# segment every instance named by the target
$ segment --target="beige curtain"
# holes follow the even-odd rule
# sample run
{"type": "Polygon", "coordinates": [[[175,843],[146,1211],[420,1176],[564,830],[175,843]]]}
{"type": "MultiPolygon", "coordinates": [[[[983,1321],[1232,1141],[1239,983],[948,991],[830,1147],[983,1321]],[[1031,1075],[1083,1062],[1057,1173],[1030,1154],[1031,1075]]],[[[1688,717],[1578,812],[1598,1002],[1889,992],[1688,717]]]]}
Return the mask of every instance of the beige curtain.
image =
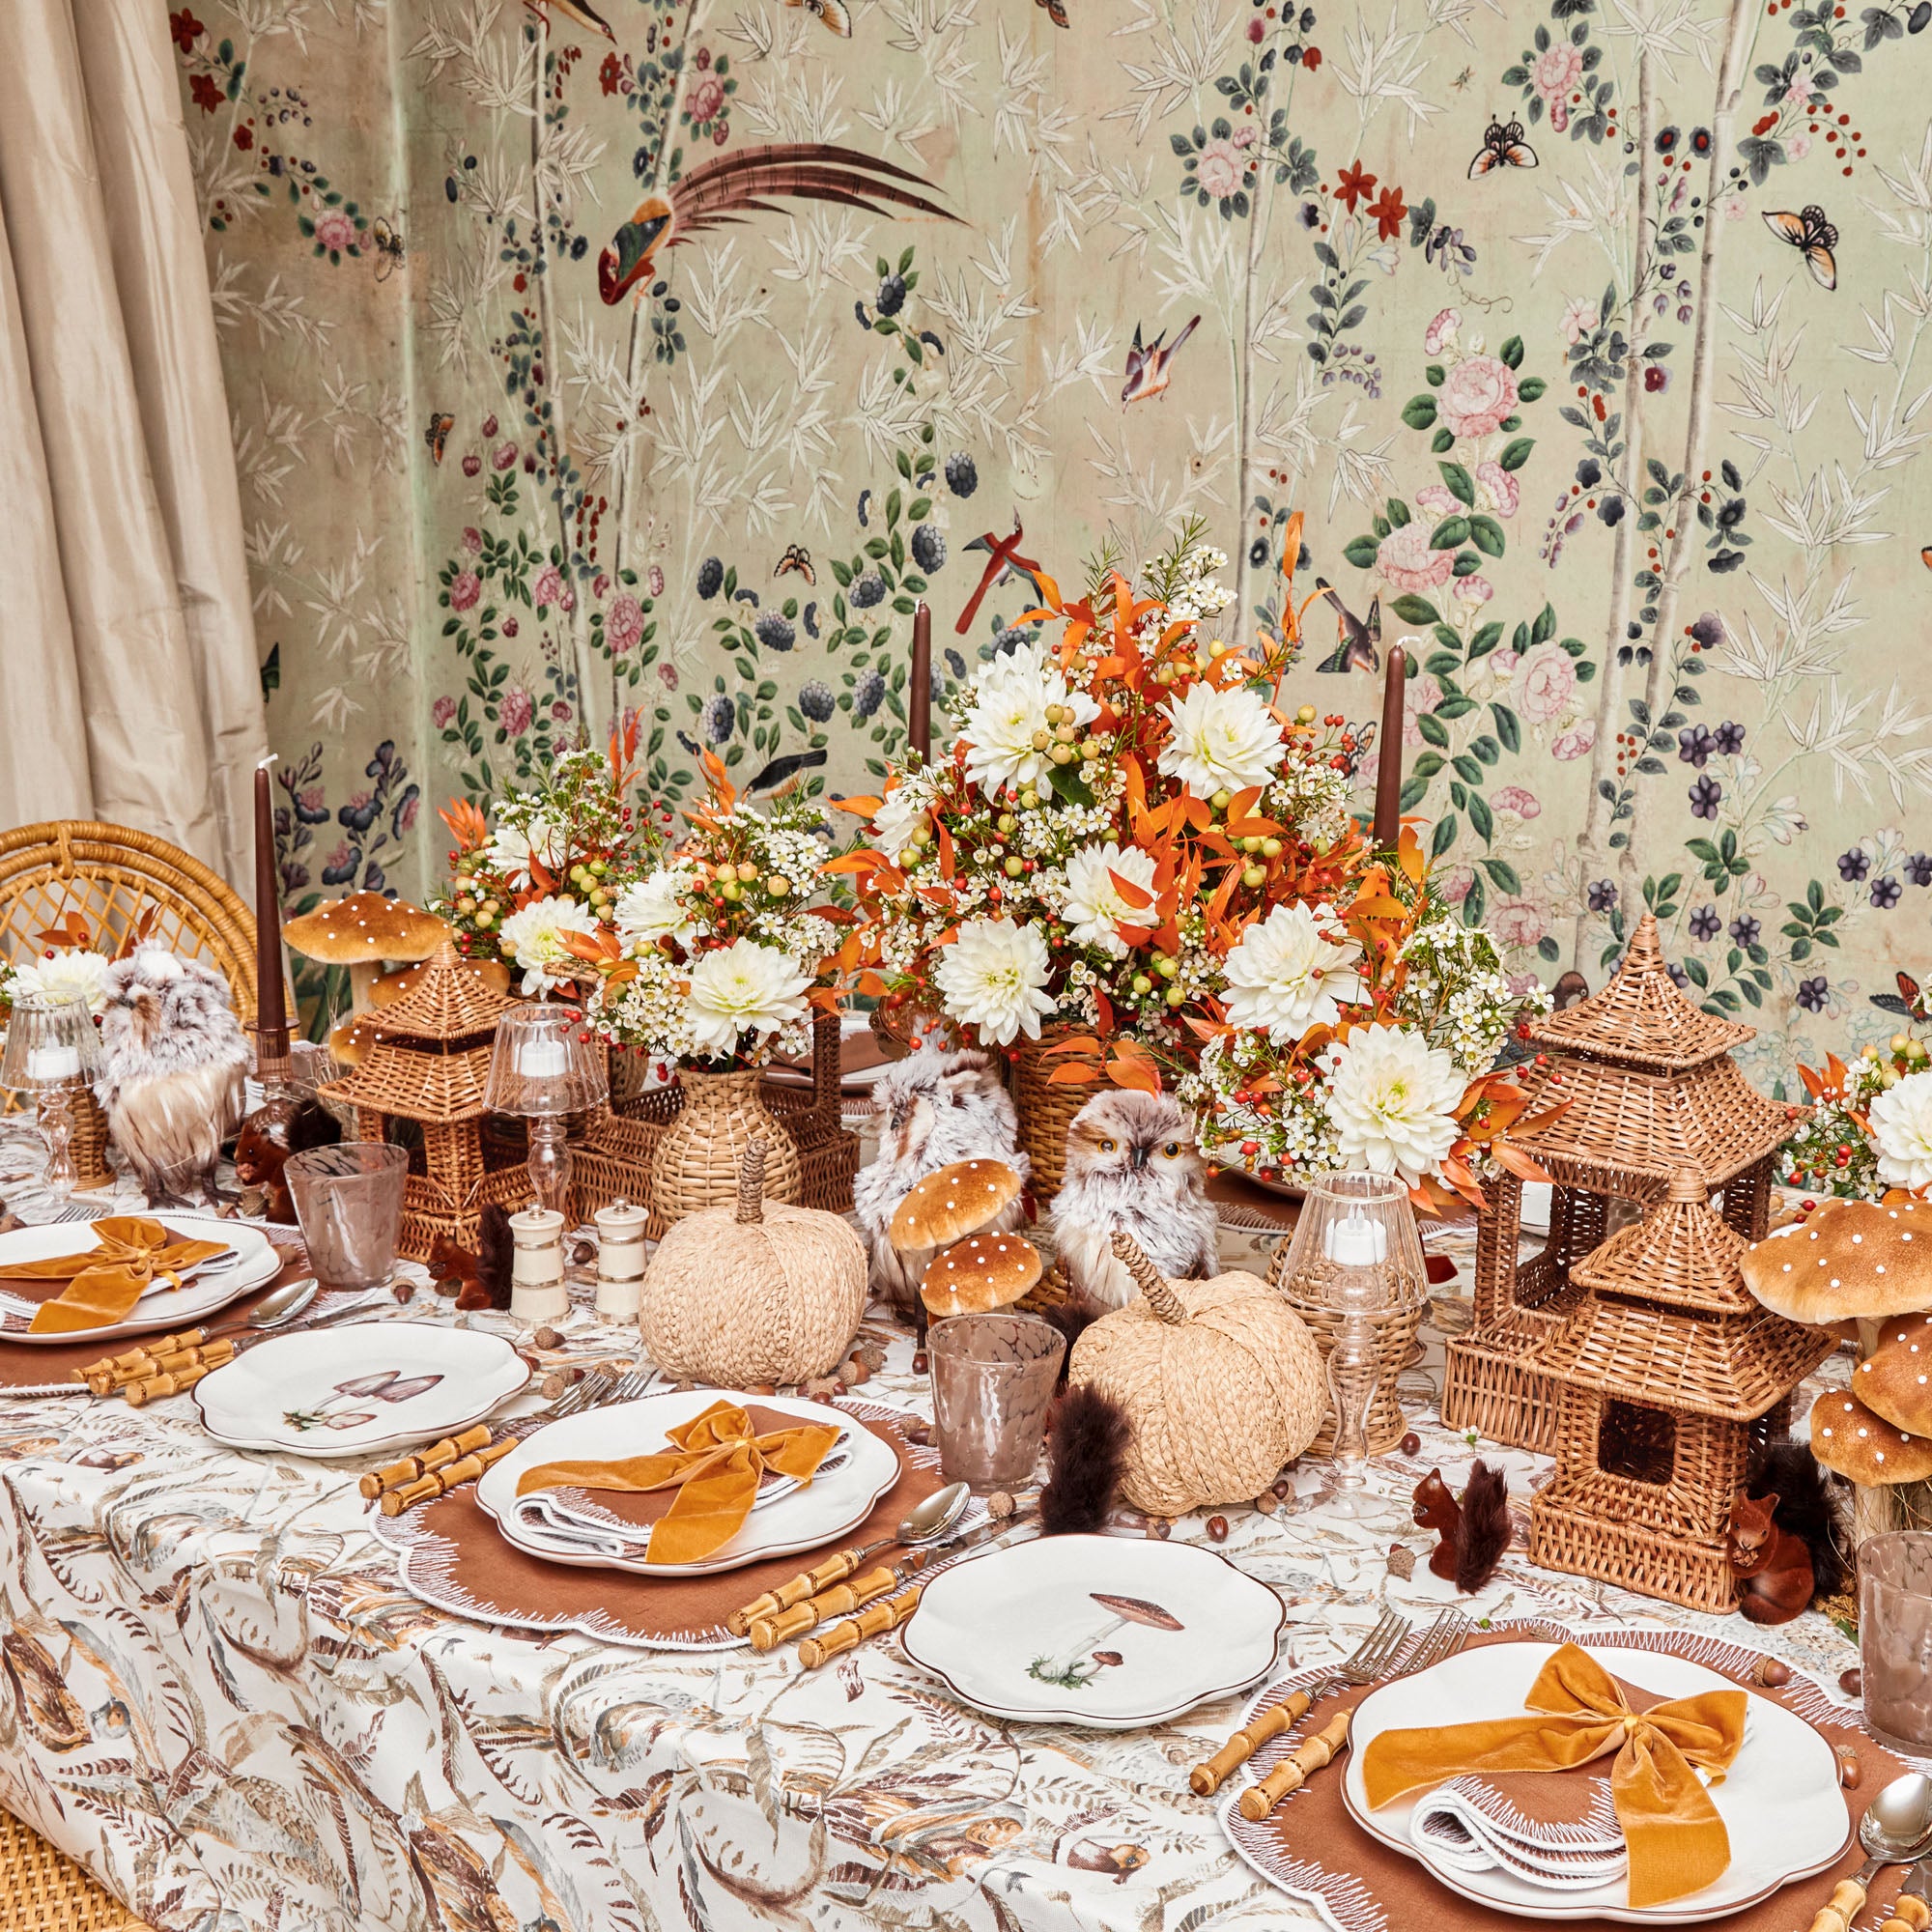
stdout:
{"type": "Polygon", "coordinates": [[[245,889],[252,878],[251,771],[267,745],[226,400],[164,0],[5,0],[0,6],[0,826],[66,815],[121,821],[172,839],[245,889]]]}

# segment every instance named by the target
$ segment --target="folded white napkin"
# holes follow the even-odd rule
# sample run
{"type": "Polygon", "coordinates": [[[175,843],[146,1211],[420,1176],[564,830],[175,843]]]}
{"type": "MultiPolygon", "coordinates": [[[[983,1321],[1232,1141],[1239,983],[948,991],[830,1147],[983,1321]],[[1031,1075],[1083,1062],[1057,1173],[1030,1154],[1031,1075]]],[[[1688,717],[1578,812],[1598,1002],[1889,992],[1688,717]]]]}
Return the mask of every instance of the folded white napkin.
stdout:
{"type": "Polygon", "coordinates": [[[1560,1891],[1591,1889],[1625,1876],[1629,1854],[1612,1806],[1608,1778],[1572,1774],[1537,1775],[1495,1783],[1475,1776],[1461,1776],[1436,1788],[1418,1803],[1410,1818],[1410,1838],[1424,1861],[1447,1871],[1469,1872],[1500,1868],[1533,1886],[1560,1891]]]}

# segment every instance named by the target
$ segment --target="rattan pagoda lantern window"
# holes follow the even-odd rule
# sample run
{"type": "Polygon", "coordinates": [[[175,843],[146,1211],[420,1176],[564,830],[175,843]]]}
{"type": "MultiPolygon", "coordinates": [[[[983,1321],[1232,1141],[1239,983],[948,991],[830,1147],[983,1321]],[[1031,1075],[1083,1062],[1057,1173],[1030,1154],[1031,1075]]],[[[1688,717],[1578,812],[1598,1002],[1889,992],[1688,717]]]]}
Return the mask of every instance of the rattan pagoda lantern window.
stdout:
{"type": "Polygon", "coordinates": [[[1539,1255],[1520,1262],[1522,1183],[1507,1174],[1486,1186],[1490,1206],[1479,1217],[1472,1328],[1449,1345],[1441,1410],[1445,1423],[1499,1443],[1550,1454],[1558,1444],[1558,1384],[1530,1360],[1582,1298],[1577,1266],[1606,1238],[1616,1203],[1654,1202],[1680,1172],[1694,1172],[1709,1194],[1722,1190],[1724,1222],[1750,1240],[1766,1234],[1776,1151],[1791,1130],[1785,1108],[1755,1092],[1729,1057],[1755,1030],[1693,1007],[1668,976],[1653,917],[1645,913],[1612,979],[1600,993],[1529,1026],[1538,1060],[1519,1074],[1533,1109],[1569,1104],[1536,1138],[1532,1152],[1554,1179],[1548,1235],[1539,1255]]]}
{"type": "Polygon", "coordinates": [[[320,1090],[326,1098],[354,1107],[357,1138],[408,1146],[411,1154],[399,1251],[406,1257],[426,1261],[438,1236],[473,1246],[484,1206],[492,1202],[515,1208],[530,1195],[522,1147],[482,1133],[487,1108],[483,1100],[497,1017],[514,1003],[484,984],[445,942],[425,965],[411,992],[374,1016],[375,1041],[355,1070],[320,1090]]]}
{"type": "Polygon", "coordinates": [[[1738,1264],[1747,1243],[1707,1203],[1703,1176],[1689,1167],[1671,1179],[1665,1200],[1575,1265],[1570,1280],[1580,1297],[1538,1349],[1532,1366],[1557,1384],[1557,1470],[1530,1504],[1530,1561],[1718,1614],[1733,1608],[1736,1588],[1726,1555],[1726,1533],[1733,1502],[1765,1444],[1785,1435],[1791,1392],[1836,1346],[1832,1335],[1772,1315],[1749,1294],[1738,1264]]]}

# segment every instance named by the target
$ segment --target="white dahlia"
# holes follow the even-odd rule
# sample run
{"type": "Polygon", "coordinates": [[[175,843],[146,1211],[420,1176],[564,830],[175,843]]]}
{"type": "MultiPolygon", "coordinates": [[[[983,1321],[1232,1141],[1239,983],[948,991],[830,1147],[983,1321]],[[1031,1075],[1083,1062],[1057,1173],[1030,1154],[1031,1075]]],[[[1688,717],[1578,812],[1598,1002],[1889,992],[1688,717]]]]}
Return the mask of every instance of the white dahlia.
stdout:
{"type": "Polygon", "coordinates": [[[1152,856],[1142,850],[1111,842],[1088,847],[1070,856],[1065,865],[1066,895],[1061,912],[1076,944],[1095,947],[1117,957],[1124,957],[1128,949],[1117,930],[1121,924],[1138,926],[1147,921],[1147,908],[1132,904],[1119,892],[1111,873],[1151,894],[1153,890],[1156,867],[1152,856]]]}
{"type": "Polygon", "coordinates": [[[652,947],[666,936],[683,944],[695,936],[695,923],[684,896],[692,883],[689,877],[669,868],[660,867],[645,878],[625,888],[614,904],[613,923],[619,938],[628,947],[652,947]]]}
{"type": "Polygon", "coordinates": [[[745,1035],[753,1033],[763,1038],[806,1018],[810,1008],[805,993],[811,980],[784,952],[741,936],[728,946],[704,953],[692,971],[687,1005],[689,1031],[697,1047],[714,1059],[737,1054],[745,1035]]]}
{"type": "Polygon", "coordinates": [[[1326,1105],[1344,1164],[1398,1175],[1412,1187],[1435,1172],[1462,1131],[1453,1112],[1465,1093],[1465,1079],[1449,1051],[1430,1046],[1422,1034],[1395,1027],[1375,1026],[1356,1030],[1328,1056],[1332,1069],[1326,1105]]]}
{"type": "Polygon", "coordinates": [[[1083,726],[1098,715],[1098,704],[1083,693],[1072,692],[1057,667],[1047,663],[1037,645],[998,657],[981,672],[960,732],[968,747],[965,771],[989,801],[1007,784],[1037,785],[1053,766],[1046,747],[1053,728],[1045,716],[1049,705],[1061,707],[1076,726],[1083,726]]]}
{"type": "Polygon", "coordinates": [[[934,977],[950,1015],[961,1024],[977,1027],[983,1042],[1009,1045],[1021,1033],[1037,1040],[1041,1018],[1053,1009],[1053,998],[1044,991],[1051,975],[1048,949],[1037,928],[1001,918],[981,918],[961,923],[953,943],[945,948],[934,977]]]}
{"type": "Polygon", "coordinates": [[[111,963],[107,957],[93,951],[68,950],[31,958],[20,965],[13,977],[8,997],[14,1000],[32,996],[55,1002],[77,996],[85,1001],[91,1014],[99,1015],[106,1004],[104,979],[111,963]]]}
{"type": "Polygon", "coordinates": [[[1363,956],[1362,945],[1338,926],[1333,909],[1324,904],[1313,910],[1298,903],[1275,905],[1264,920],[1251,924],[1226,957],[1228,1017],[1235,1026],[1265,1030],[1277,1044],[1291,1044],[1318,1024],[1334,1025],[1340,1018],[1340,1003],[1361,1000],[1365,987],[1356,964],[1363,956]]]}
{"type": "Polygon", "coordinates": [[[531,813],[525,825],[502,825],[493,834],[486,849],[488,865],[519,887],[531,883],[531,862],[533,858],[554,873],[561,867],[567,853],[567,830],[541,811],[531,813]]]}
{"type": "Polygon", "coordinates": [[[1240,685],[1218,690],[1202,679],[1170,703],[1166,712],[1173,733],[1159,753],[1158,768],[1199,797],[1209,798],[1220,789],[1236,792],[1267,782],[1281,764],[1287,749],[1281,728],[1264,700],[1240,685]]]}
{"type": "Polygon", "coordinates": [[[554,895],[534,901],[502,921],[498,944],[526,971],[521,989],[527,996],[568,984],[580,964],[566,947],[564,934],[595,935],[599,927],[595,915],[576,900],[554,895]]]}
{"type": "Polygon", "coordinates": [[[1878,1175],[1887,1184],[1915,1190],[1932,1183],[1932,1070],[1907,1075],[1872,1100],[1866,1112],[1879,1151],[1878,1175]]]}
{"type": "Polygon", "coordinates": [[[927,786],[917,780],[903,780],[886,795],[871,823],[878,848],[894,859],[909,842],[914,833],[925,823],[930,800],[927,786]]]}

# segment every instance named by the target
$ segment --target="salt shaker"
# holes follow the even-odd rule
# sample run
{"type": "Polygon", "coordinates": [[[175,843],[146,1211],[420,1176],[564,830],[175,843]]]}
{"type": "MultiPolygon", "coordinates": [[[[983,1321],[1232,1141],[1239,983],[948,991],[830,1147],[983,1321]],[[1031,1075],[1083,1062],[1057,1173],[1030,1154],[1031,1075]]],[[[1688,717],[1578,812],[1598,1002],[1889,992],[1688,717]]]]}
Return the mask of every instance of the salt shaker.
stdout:
{"type": "Polygon", "coordinates": [[[645,1243],[646,1210],[620,1199],[592,1215],[600,1236],[595,1305],[596,1312],[609,1321],[635,1321],[639,1312],[641,1279],[645,1271],[645,1243]]]}
{"type": "Polygon", "coordinates": [[[557,1321],[568,1314],[570,1304],[564,1274],[563,1213],[533,1206],[508,1217],[514,1242],[510,1314],[516,1321],[532,1323],[557,1321]]]}

